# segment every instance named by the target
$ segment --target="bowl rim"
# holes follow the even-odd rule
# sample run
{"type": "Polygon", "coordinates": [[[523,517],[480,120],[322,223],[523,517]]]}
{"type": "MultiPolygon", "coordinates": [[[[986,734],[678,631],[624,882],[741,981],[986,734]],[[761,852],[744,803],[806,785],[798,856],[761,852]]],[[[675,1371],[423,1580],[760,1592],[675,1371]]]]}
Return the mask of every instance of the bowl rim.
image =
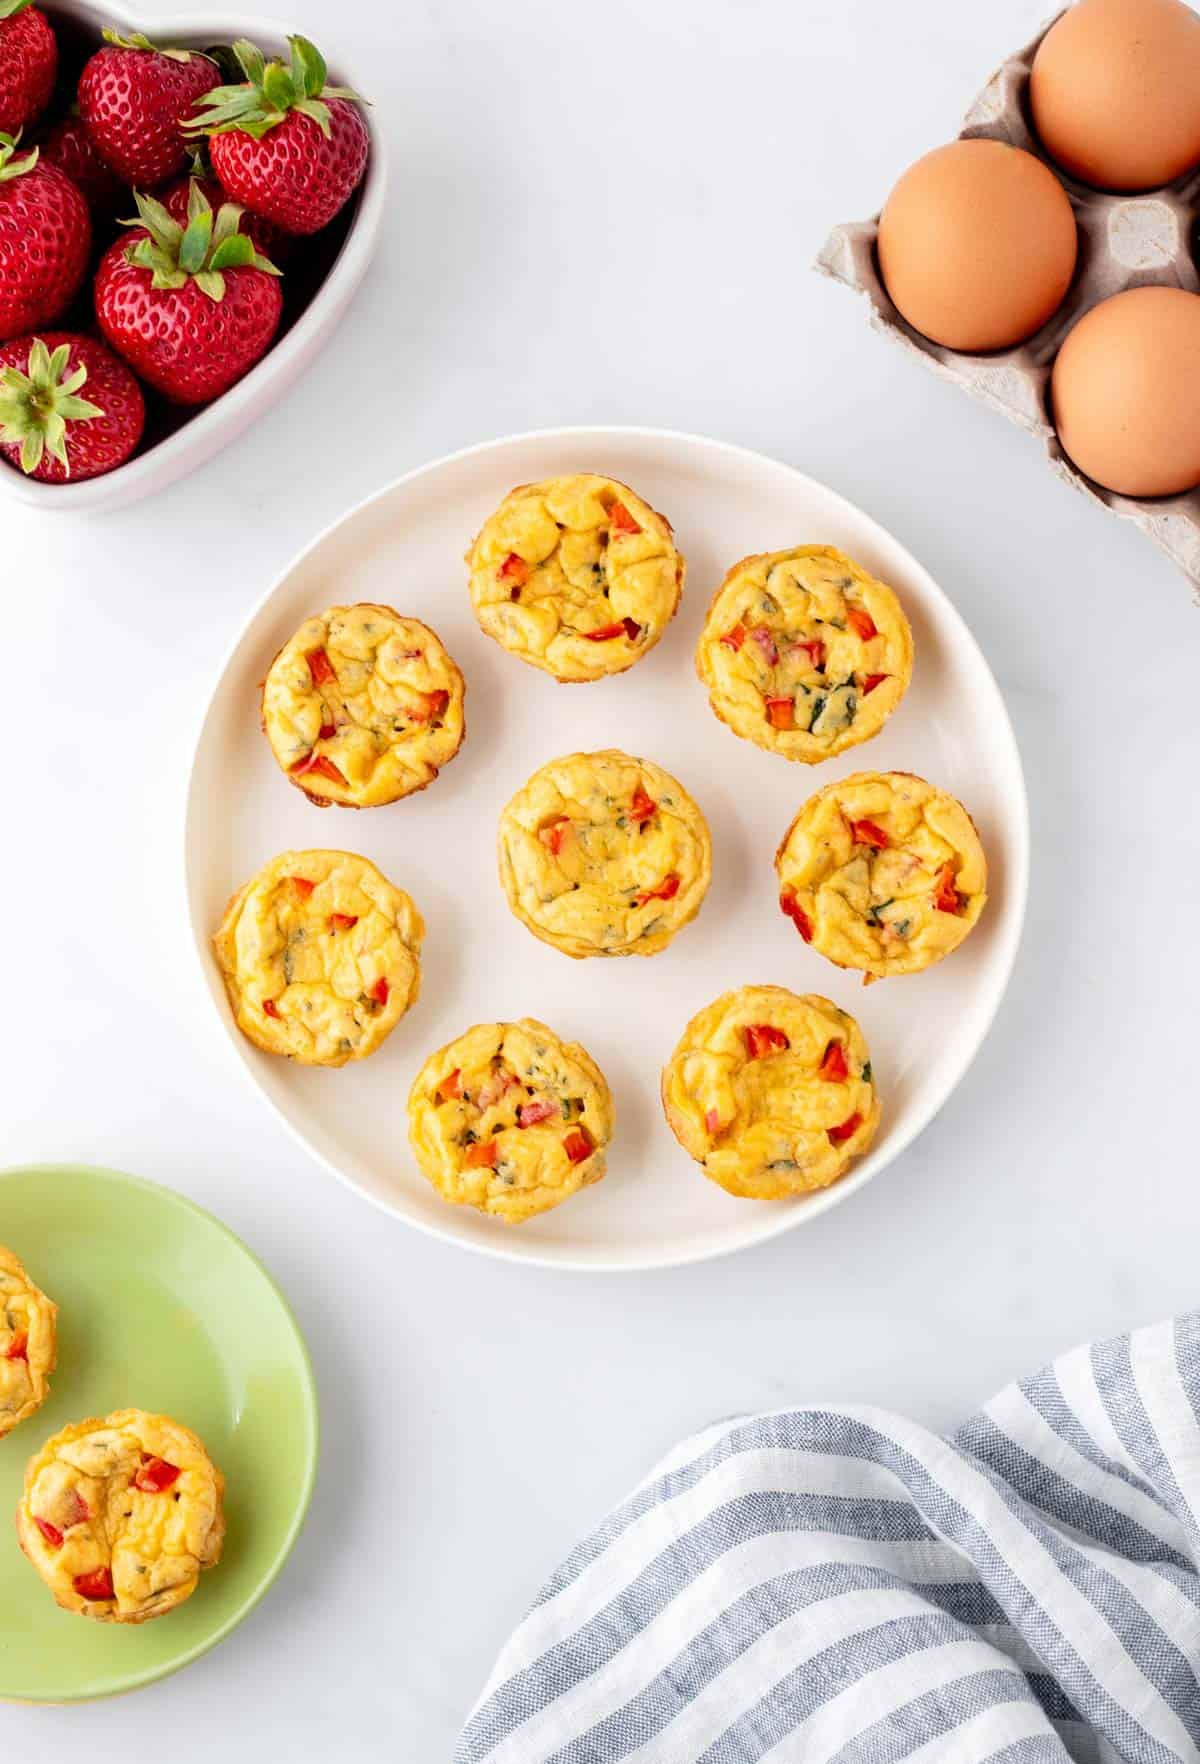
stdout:
{"type": "Polygon", "coordinates": [[[457,1248],[513,1264],[601,1276],[666,1270],[715,1260],[769,1242],[841,1204],[903,1155],[932,1121],[965,1078],[987,1039],[1009,987],[1024,929],[1029,893],[1031,828],[1028,792],[1021,751],[1007,706],[986,655],[954,601],[900,539],[848,497],[777,456],[716,437],[648,425],[584,424],[520,431],[475,442],[400,473],[329,521],[292,555],[245,614],[218,663],[190,747],[188,787],[182,805],[182,873],[183,907],[197,961],[193,972],[207,999],[209,1020],[246,1081],[308,1156],[360,1199],[388,1217],[457,1248]],[[788,1207],[751,1238],[664,1254],[640,1246],[621,1260],[597,1261],[531,1247],[522,1250],[497,1233],[493,1242],[465,1238],[434,1221],[405,1213],[362,1188],[312,1143],[257,1080],[239,1032],[225,1021],[219,1004],[224,991],[211,960],[210,928],[200,923],[192,903],[192,829],[199,757],[222,683],[251,627],[290,575],[338,529],[399,488],[489,451],[529,444],[586,446],[595,441],[647,441],[659,446],[699,448],[724,455],[732,467],[780,470],[841,503],[876,539],[895,549],[929,592],[961,643],[976,656],[994,693],[993,711],[1014,762],[1005,891],[1010,903],[997,960],[998,979],[989,1006],[976,1027],[974,1041],[943,1095],[916,1112],[878,1170],[866,1159],[834,1185],[806,1197],[802,1207],[788,1207]]]}
{"type": "MultiPolygon", "coordinates": [[[[386,144],[367,103],[361,111],[371,140],[367,168],[358,192],[358,202],[345,237],[322,283],[293,325],[235,385],[191,416],[178,430],[109,473],[74,483],[52,484],[29,478],[0,461],[0,491],[28,504],[65,512],[96,511],[138,499],[199,467],[238,436],[257,413],[275,401],[323,341],[325,329],[354,293],[375,251],[382,226],[389,174],[386,144]]],[[[257,14],[183,12],[175,16],[136,13],[121,0],[44,0],[49,14],[62,14],[99,31],[106,25],[141,30],[153,40],[195,47],[247,35],[271,45],[285,43],[289,28],[273,17],[257,14]]],[[[329,65],[342,82],[358,88],[341,56],[333,56],[329,65]]]]}

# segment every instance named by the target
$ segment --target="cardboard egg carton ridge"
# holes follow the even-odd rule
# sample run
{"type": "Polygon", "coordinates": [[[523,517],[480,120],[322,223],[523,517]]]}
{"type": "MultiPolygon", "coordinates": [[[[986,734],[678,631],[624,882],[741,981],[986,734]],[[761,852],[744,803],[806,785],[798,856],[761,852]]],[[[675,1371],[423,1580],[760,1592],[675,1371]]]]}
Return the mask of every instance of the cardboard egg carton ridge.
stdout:
{"type": "Polygon", "coordinates": [[[1132,499],[1104,489],[1078,471],[1061,449],[1048,409],[1051,365],[1068,331],[1087,310],[1117,292],[1144,285],[1168,285],[1200,293],[1200,280],[1191,246],[1200,210],[1200,167],[1162,190],[1134,196],[1104,194],[1072,181],[1048,158],[1033,133],[1028,113],[1028,88],[1033,56],[1051,21],[1028,46],[1004,62],[969,109],[959,137],[989,137],[1031,151],[1054,171],[1071,201],[1079,227],[1079,259],[1070,291],[1050,321],[1023,345],[991,355],[965,355],[932,342],[908,325],[890,300],[879,274],[876,247],[879,218],[836,226],[818,256],[816,269],[868,298],[870,324],[900,344],[928,368],[972,394],[1042,441],[1049,461],[1058,476],[1103,506],[1138,525],[1186,574],[1200,603],[1200,489],[1158,500],[1132,499]]]}

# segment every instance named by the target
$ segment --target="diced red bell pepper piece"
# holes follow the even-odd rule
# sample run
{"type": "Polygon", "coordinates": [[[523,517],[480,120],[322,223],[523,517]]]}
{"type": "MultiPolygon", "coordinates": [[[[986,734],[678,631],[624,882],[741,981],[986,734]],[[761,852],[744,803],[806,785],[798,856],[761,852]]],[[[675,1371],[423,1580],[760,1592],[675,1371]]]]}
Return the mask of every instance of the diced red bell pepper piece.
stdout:
{"type": "Polygon", "coordinates": [[[963,900],[955,884],[955,872],[952,863],[947,862],[939,872],[934,899],[935,910],[958,915],[962,912],[963,900]]]}
{"type": "Polygon", "coordinates": [[[792,650],[805,652],[808,656],[812,666],[819,671],[823,669],[826,661],[827,651],[825,642],[818,638],[805,640],[799,640],[792,645],[792,650]]]}
{"type": "Polygon", "coordinates": [[[832,1039],[826,1047],[822,1061],[818,1071],[818,1076],[826,1081],[838,1083],[844,1082],[848,1076],[848,1065],[846,1060],[844,1043],[832,1039]]]}
{"type": "Polygon", "coordinates": [[[50,1548],[54,1550],[62,1549],[64,1541],[64,1535],[58,1528],[49,1521],[34,1514],[34,1523],[50,1548]]]}
{"type": "Polygon", "coordinates": [[[619,500],[614,502],[609,512],[611,530],[619,533],[632,534],[640,533],[643,529],[623,503],[619,500]]]}
{"type": "Polygon", "coordinates": [[[869,674],[865,676],[862,688],[863,696],[868,695],[889,677],[887,674],[869,674]]]}
{"type": "Polygon", "coordinates": [[[855,843],[879,850],[889,849],[890,840],[886,831],[869,819],[850,821],[851,832],[855,843]]]}
{"type": "Polygon", "coordinates": [[[517,1121],[520,1128],[527,1128],[561,1114],[559,1104],[542,1099],[535,1099],[519,1106],[517,1113],[517,1121]]]}
{"type": "Polygon", "coordinates": [[[439,1101],[443,1102],[461,1097],[462,1092],[461,1081],[461,1070],[456,1067],[437,1087],[437,1096],[439,1101]]]}
{"type": "Polygon", "coordinates": [[[869,613],[864,609],[856,607],[848,607],[846,615],[848,624],[861,641],[866,642],[878,635],[878,629],[869,613]]]}
{"type": "Polygon", "coordinates": [[[778,649],[770,629],[764,624],[751,629],[748,633],[751,640],[756,644],[768,666],[773,667],[778,663],[779,657],[778,649]]]}
{"type": "Polygon", "coordinates": [[[144,1459],[134,1478],[134,1486],[142,1492],[153,1493],[162,1492],[174,1484],[181,1474],[181,1468],[157,1456],[151,1456],[144,1459]]]}
{"type": "Polygon", "coordinates": [[[640,894],[636,898],[636,904],[640,907],[645,905],[654,900],[668,901],[676,896],[681,884],[681,880],[677,873],[670,873],[658,887],[640,894]]]}
{"type": "Polygon", "coordinates": [[[638,826],[652,817],[659,806],[649,795],[640,783],[630,803],[629,818],[638,826]]]}
{"type": "Polygon", "coordinates": [[[746,1025],[744,1033],[747,1045],[748,1058],[753,1059],[764,1057],[773,1052],[781,1052],[790,1048],[790,1041],[785,1032],[770,1024],[746,1025]]]}
{"type": "Polygon", "coordinates": [[[706,1129],[710,1136],[716,1136],[721,1130],[721,1120],[719,1111],[713,1107],[706,1112],[705,1121],[706,1129]]]}
{"type": "Polygon", "coordinates": [[[390,991],[389,983],[386,977],[380,977],[371,988],[368,995],[373,1001],[382,1007],[386,1006],[390,991]]]}
{"type": "Polygon", "coordinates": [[[578,1127],[570,1131],[564,1138],[563,1147],[570,1163],[575,1164],[587,1158],[594,1149],[594,1143],[586,1128],[578,1127]]]}
{"type": "Polygon", "coordinates": [[[528,579],[530,572],[530,565],[517,554],[510,552],[500,567],[499,574],[500,578],[511,582],[518,587],[523,586],[528,579]]]}
{"type": "Polygon", "coordinates": [[[274,1000],[270,999],[265,999],[262,1006],[264,1014],[270,1018],[278,1020],[280,1018],[280,1014],[274,1000]]]}
{"type": "Polygon", "coordinates": [[[856,1112],[840,1125],[827,1130],[828,1137],[832,1144],[839,1145],[851,1138],[857,1131],[862,1123],[862,1115],[856,1112]]]}
{"type": "Polygon", "coordinates": [[[302,899],[306,899],[310,897],[315,887],[315,882],[299,876],[291,876],[287,879],[294,887],[302,899]]]}
{"type": "Polygon", "coordinates": [[[314,684],[320,686],[336,680],[336,675],[323,646],[306,653],[306,658],[314,684]]]}
{"type": "Polygon", "coordinates": [[[548,823],[538,830],[538,839],[546,846],[553,856],[558,856],[570,829],[570,820],[564,816],[548,823]]]}
{"type": "Polygon", "coordinates": [[[795,703],[790,697],[769,697],[765,700],[768,719],[773,727],[780,730],[791,730],[795,728],[795,703]]]}
{"type": "Polygon", "coordinates": [[[105,1566],[74,1577],[73,1585],[76,1592],[81,1598],[90,1601],[112,1600],[114,1592],[111,1569],[105,1566]]]}
{"type": "Polygon", "coordinates": [[[28,1337],[27,1332],[23,1331],[15,1334],[5,1354],[6,1361],[28,1361],[28,1337]]]}
{"type": "Polygon", "coordinates": [[[789,887],[780,892],[779,902],[782,912],[792,920],[803,940],[807,943],[811,943],[813,934],[812,922],[806,912],[800,907],[794,890],[789,887]]]}
{"type": "Polygon", "coordinates": [[[743,624],[739,622],[719,639],[720,643],[728,647],[735,652],[741,650],[746,638],[746,630],[743,624]]]}
{"type": "Polygon", "coordinates": [[[467,1148],[464,1163],[466,1168],[495,1168],[498,1160],[498,1147],[495,1139],[484,1142],[476,1141],[467,1148]]]}
{"type": "Polygon", "coordinates": [[[430,693],[418,695],[420,701],[409,710],[409,715],[416,721],[434,721],[443,716],[448,706],[450,695],[448,690],[440,689],[430,693]]]}
{"type": "Polygon", "coordinates": [[[344,786],[348,783],[346,778],[335,764],[327,756],[317,754],[313,751],[291,767],[290,771],[293,776],[301,776],[314,773],[344,786]]]}
{"type": "Polygon", "coordinates": [[[332,932],[347,931],[358,923],[358,916],[332,912],[329,916],[329,925],[332,932]]]}
{"type": "Polygon", "coordinates": [[[621,620],[589,632],[581,633],[587,640],[596,642],[613,640],[624,635],[631,642],[637,641],[641,634],[642,627],[629,616],[621,620]]]}

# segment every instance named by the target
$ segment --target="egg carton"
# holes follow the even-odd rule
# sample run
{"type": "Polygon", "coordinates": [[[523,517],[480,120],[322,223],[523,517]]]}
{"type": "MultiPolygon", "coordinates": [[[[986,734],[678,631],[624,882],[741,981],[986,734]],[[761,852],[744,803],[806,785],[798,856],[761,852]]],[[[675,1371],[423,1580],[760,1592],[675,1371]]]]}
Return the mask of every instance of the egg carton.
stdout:
{"type": "Polygon", "coordinates": [[[1018,347],[988,355],[968,355],[936,344],[910,327],[891,301],[880,277],[876,247],[879,217],[835,227],[814,265],[823,274],[868,297],[870,323],[937,373],[988,404],[1043,442],[1049,462],[1059,477],[1114,513],[1134,522],[1185,572],[1200,603],[1200,489],[1161,499],[1134,499],[1109,491],[1081,473],[1063,451],[1050,415],[1049,386],[1052,363],[1068,331],[1085,312],[1114,293],[1146,285],[1165,285],[1200,293],[1200,280],[1191,247],[1200,207],[1200,167],[1161,190],[1133,196],[1100,193],[1070,179],[1045,155],[1030,121],[1028,90],[1033,57],[1052,20],[1029,45],[1003,63],[967,112],[959,138],[989,137],[1030,151],[1050,167],[1069,196],[1079,226],[1079,256],[1075,276],[1064,302],[1044,327],[1018,347]]]}

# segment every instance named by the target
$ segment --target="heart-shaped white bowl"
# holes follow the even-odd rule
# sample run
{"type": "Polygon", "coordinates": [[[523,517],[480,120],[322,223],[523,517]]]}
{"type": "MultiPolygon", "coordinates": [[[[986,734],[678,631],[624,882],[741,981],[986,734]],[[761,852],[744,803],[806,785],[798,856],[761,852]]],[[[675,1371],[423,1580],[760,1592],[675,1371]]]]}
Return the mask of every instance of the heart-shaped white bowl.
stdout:
{"type": "MultiPolygon", "coordinates": [[[[368,109],[363,110],[372,145],[365,178],[342,216],[330,227],[344,233],[319,285],[301,306],[285,313],[285,328],[263,359],[231,389],[209,405],[190,412],[174,411],[170,425],[151,437],[130,461],[105,476],[75,483],[48,484],[29,478],[0,461],[0,492],[44,509],[97,512],[123,506],[160,489],[203,464],[273,404],[307,367],[332,335],[364,274],[377,245],[383,217],[386,181],[385,147],[368,109]]],[[[286,52],[286,28],[275,21],[227,13],[185,14],[166,20],[136,16],[120,5],[97,4],[92,0],[39,0],[66,49],[100,47],[104,27],[118,28],[124,36],[136,31],[163,45],[200,49],[246,36],[270,54],[286,52]]],[[[330,80],[362,90],[345,64],[332,59],[330,80]]],[[[319,248],[324,236],[317,235],[300,249],[319,248]]]]}

